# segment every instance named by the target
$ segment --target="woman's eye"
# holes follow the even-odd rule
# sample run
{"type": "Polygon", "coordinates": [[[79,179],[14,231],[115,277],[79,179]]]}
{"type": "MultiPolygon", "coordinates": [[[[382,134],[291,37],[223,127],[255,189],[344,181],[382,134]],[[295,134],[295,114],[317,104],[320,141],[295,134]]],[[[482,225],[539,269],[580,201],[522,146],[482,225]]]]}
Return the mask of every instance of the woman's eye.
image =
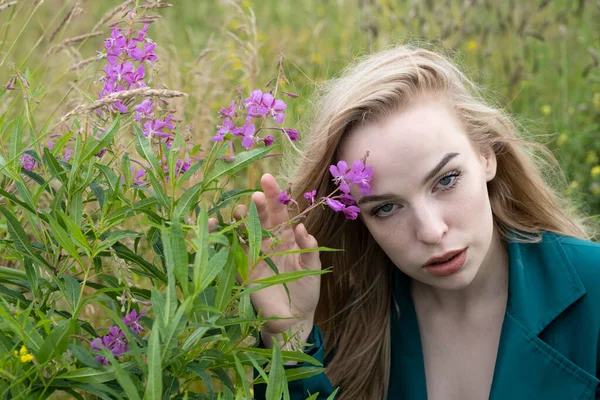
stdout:
{"type": "Polygon", "coordinates": [[[462,172],[458,171],[454,171],[447,174],[440,178],[437,185],[436,184],[436,189],[447,190],[453,188],[457,183],[462,172]]]}
{"type": "Polygon", "coordinates": [[[372,214],[377,217],[386,217],[390,215],[395,210],[397,206],[394,204],[385,204],[377,208],[372,211],[372,214]]]}

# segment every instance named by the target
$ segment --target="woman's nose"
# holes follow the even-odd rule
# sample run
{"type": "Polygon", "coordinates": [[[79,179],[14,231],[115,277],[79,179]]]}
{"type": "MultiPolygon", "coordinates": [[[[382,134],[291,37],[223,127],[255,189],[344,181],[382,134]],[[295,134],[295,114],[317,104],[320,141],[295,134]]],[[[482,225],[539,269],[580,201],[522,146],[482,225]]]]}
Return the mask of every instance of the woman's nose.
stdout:
{"type": "Polygon", "coordinates": [[[427,244],[436,244],[440,243],[442,239],[448,231],[448,227],[442,216],[441,212],[435,208],[430,206],[421,206],[415,212],[415,226],[417,240],[427,244]]]}

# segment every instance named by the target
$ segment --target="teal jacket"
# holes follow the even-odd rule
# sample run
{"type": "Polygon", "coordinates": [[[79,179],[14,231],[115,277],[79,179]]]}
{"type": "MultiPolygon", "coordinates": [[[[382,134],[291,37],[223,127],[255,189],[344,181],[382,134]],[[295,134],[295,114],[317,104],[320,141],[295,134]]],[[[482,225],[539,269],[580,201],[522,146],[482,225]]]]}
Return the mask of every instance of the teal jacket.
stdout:
{"type": "MultiPolygon", "coordinates": [[[[509,293],[506,313],[504,318],[490,396],[490,400],[528,400],[533,399],[556,400],[600,400],[599,378],[600,374],[600,244],[546,233],[540,243],[508,243],[509,263],[509,293]]],[[[392,337],[391,374],[388,399],[421,400],[427,399],[424,363],[420,335],[413,303],[410,295],[408,277],[399,271],[395,274],[394,293],[400,308],[400,318],[396,312],[392,312],[391,333],[392,337]]],[[[291,400],[305,399],[311,394],[319,392],[318,399],[326,399],[334,391],[325,373],[289,383],[291,400]]],[[[308,352],[323,363],[324,358],[323,339],[316,325],[308,341],[316,344],[308,352]]],[[[255,393],[258,399],[262,397],[260,387],[255,393]]]]}

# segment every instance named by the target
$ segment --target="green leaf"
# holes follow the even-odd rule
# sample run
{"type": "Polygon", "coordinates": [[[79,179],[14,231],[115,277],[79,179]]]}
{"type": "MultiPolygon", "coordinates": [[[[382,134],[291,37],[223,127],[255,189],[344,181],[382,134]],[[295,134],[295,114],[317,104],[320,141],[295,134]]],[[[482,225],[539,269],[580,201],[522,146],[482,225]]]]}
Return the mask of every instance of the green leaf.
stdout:
{"type": "Polygon", "coordinates": [[[148,374],[146,390],[144,395],[144,399],[153,400],[162,400],[162,362],[160,344],[159,329],[152,329],[148,343],[147,355],[148,365],[148,374]]]}
{"type": "Polygon", "coordinates": [[[331,272],[330,270],[307,270],[303,271],[298,271],[283,273],[266,278],[258,279],[250,282],[249,284],[256,284],[275,285],[289,282],[294,281],[307,276],[312,276],[325,274],[331,272]]]}
{"type": "MultiPolygon", "coordinates": [[[[84,191],[80,190],[71,194],[70,199],[70,215],[73,222],[78,231],[81,232],[80,227],[82,223],[83,215],[83,202],[82,197],[84,191]]],[[[84,240],[84,242],[87,246],[87,240],[84,240]]]]}
{"type": "Polygon", "coordinates": [[[56,156],[51,153],[49,149],[44,149],[43,156],[42,156],[45,164],[49,171],[64,184],[66,183],[67,179],[66,175],[67,171],[60,165],[56,158],[56,156]]]}
{"type": "Polygon", "coordinates": [[[277,341],[275,341],[272,350],[272,356],[269,374],[269,380],[266,391],[266,400],[280,400],[282,396],[283,392],[283,381],[284,371],[279,345],[277,341]]]}
{"type": "Polygon", "coordinates": [[[22,154],[21,147],[22,149],[23,126],[23,122],[20,116],[12,121],[12,131],[10,137],[10,150],[9,155],[11,162],[11,166],[15,171],[19,166],[19,165],[22,154]]]}
{"type": "MultiPolygon", "coordinates": [[[[17,181],[19,180],[19,176],[8,164],[5,158],[1,155],[0,156],[0,173],[1,173],[7,176],[7,177],[13,181],[17,181]]],[[[26,171],[28,170],[23,170],[26,171]]]]}
{"type": "Polygon", "coordinates": [[[242,387],[245,398],[252,398],[247,376],[248,374],[246,371],[239,358],[235,354],[233,355],[237,374],[237,381],[240,382],[242,387]]]}
{"type": "Polygon", "coordinates": [[[181,286],[182,291],[185,297],[187,297],[188,293],[189,270],[188,261],[188,254],[186,246],[185,235],[180,221],[178,217],[176,217],[171,222],[170,232],[171,230],[171,245],[169,250],[171,253],[171,258],[167,253],[167,260],[171,259],[173,263],[173,271],[181,286]]]}
{"type": "Polygon", "coordinates": [[[270,147],[261,147],[246,151],[236,154],[235,161],[231,162],[223,161],[217,161],[214,167],[205,177],[203,181],[204,187],[207,187],[211,182],[219,179],[225,175],[233,175],[238,171],[250,165],[256,161],[262,158],[271,151],[270,147]]]}
{"type": "Polygon", "coordinates": [[[231,299],[231,292],[234,285],[237,271],[234,256],[239,244],[236,236],[234,234],[232,241],[232,246],[229,252],[227,260],[225,265],[219,276],[215,302],[215,307],[220,310],[224,310],[231,299]]]}
{"type": "Polygon", "coordinates": [[[95,182],[90,182],[90,187],[101,209],[103,208],[105,196],[104,190],[99,184],[95,182]]]}
{"type": "Polygon", "coordinates": [[[70,255],[81,264],[83,263],[76,248],[75,247],[73,242],[66,231],[60,225],[52,216],[48,214],[47,217],[52,230],[52,234],[61,247],[65,249],[69,255],[70,255]]]}
{"type": "MultiPolygon", "coordinates": [[[[159,165],[158,160],[154,152],[149,138],[145,137],[137,124],[134,125],[136,132],[136,149],[139,155],[143,157],[147,161],[148,161],[154,170],[160,177],[164,176],[163,172],[159,165]]],[[[147,175],[151,175],[151,173],[147,172],[147,175]]]]}
{"type": "Polygon", "coordinates": [[[73,242],[78,245],[83,249],[84,249],[87,255],[91,255],[91,248],[85,236],[81,231],[78,225],[66,214],[60,210],[55,211],[59,217],[60,216],[62,220],[65,224],[71,237],[73,242]]]}
{"type": "MultiPolygon", "coordinates": [[[[151,300],[152,306],[156,316],[156,320],[158,323],[154,325],[157,326],[161,329],[166,328],[168,322],[165,315],[166,309],[166,301],[164,296],[159,292],[157,288],[153,286],[151,289],[151,300]]],[[[166,330],[162,330],[163,334],[166,333],[166,330]]]]}
{"type": "Polygon", "coordinates": [[[0,205],[0,212],[4,215],[7,220],[7,225],[8,231],[14,243],[16,249],[23,255],[28,256],[45,265],[50,266],[48,262],[44,260],[41,256],[33,252],[31,243],[25,231],[16,217],[7,209],[3,206],[0,205]]]}
{"type": "Polygon", "coordinates": [[[169,211],[171,207],[169,198],[166,193],[162,185],[158,181],[154,175],[153,171],[147,171],[146,176],[150,181],[154,190],[154,195],[155,193],[156,198],[162,207],[169,211]]]}
{"type": "Polygon", "coordinates": [[[208,236],[209,238],[208,225],[208,217],[206,208],[204,204],[201,204],[200,213],[197,219],[198,233],[197,237],[192,240],[196,250],[193,271],[193,277],[194,293],[200,293],[203,288],[201,290],[202,279],[208,266],[209,247],[208,236]]]}
{"type": "Polygon", "coordinates": [[[75,312],[76,308],[78,304],[81,290],[80,285],[77,279],[67,274],[63,274],[62,277],[65,283],[64,293],[65,297],[70,304],[73,312],[75,312]]]}
{"type": "MultiPolygon", "coordinates": [[[[281,351],[281,357],[284,362],[293,361],[300,363],[307,363],[316,366],[323,366],[320,362],[314,358],[304,353],[295,351],[281,351]]],[[[273,350],[254,347],[240,347],[236,350],[257,354],[265,357],[269,356],[273,350]]]]}
{"type": "Polygon", "coordinates": [[[0,188],[0,195],[10,200],[14,203],[35,214],[37,213],[37,212],[33,206],[27,203],[22,201],[12,194],[0,188]]]}
{"type": "Polygon", "coordinates": [[[161,233],[162,243],[164,247],[164,251],[167,261],[167,285],[165,315],[165,323],[167,327],[169,325],[177,307],[176,279],[174,273],[171,245],[170,230],[163,225],[161,228],[161,233]]]}
{"type": "Polygon", "coordinates": [[[188,297],[180,306],[177,311],[171,319],[169,319],[167,326],[167,333],[164,338],[164,346],[161,359],[167,361],[167,352],[173,347],[177,346],[178,343],[177,338],[185,329],[188,320],[188,316],[191,310],[191,306],[193,303],[194,297],[188,297]]]}
{"type": "MultiPolygon", "coordinates": [[[[198,287],[196,292],[200,293],[205,290],[216,277],[220,273],[227,262],[229,254],[228,248],[222,248],[221,250],[211,257],[207,264],[206,269],[200,271],[199,278],[199,282],[198,287]]],[[[208,253],[207,248],[202,251],[208,253]]]]}
{"type": "Polygon", "coordinates": [[[167,279],[164,273],[158,269],[152,264],[147,261],[142,257],[138,255],[133,252],[128,248],[120,243],[116,243],[112,248],[117,256],[122,259],[136,264],[141,267],[148,272],[153,276],[162,281],[166,283],[167,279]]]}
{"type": "Polygon", "coordinates": [[[77,135],[75,139],[75,147],[73,153],[72,164],[71,169],[69,172],[69,178],[67,184],[69,185],[68,190],[71,191],[76,183],[76,178],[79,171],[79,165],[83,162],[82,158],[82,154],[83,140],[82,135],[77,135]]]}
{"type": "Polygon", "coordinates": [[[123,173],[123,179],[127,187],[131,186],[133,182],[133,178],[131,170],[131,164],[130,159],[127,152],[125,152],[122,158],[121,163],[121,170],[123,173]]]}
{"type": "Polygon", "coordinates": [[[120,117],[117,115],[112,124],[100,134],[98,138],[93,137],[89,137],[86,141],[85,145],[83,149],[83,154],[81,158],[81,163],[86,161],[93,156],[101,151],[105,147],[109,147],[119,128],[120,124],[120,117]]]}
{"type": "Polygon", "coordinates": [[[141,400],[136,386],[131,378],[130,374],[122,368],[121,364],[115,358],[110,350],[103,348],[103,355],[109,359],[111,364],[114,368],[116,378],[121,387],[125,390],[126,396],[129,400],[141,400]]]}
{"type": "Polygon", "coordinates": [[[98,384],[111,381],[116,378],[114,367],[110,366],[106,366],[101,368],[90,368],[86,367],[73,370],[61,375],[57,376],[56,380],[57,379],[65,379],[85,383],[94,384],[98,384]]]}
{"type": "Polygon", "coordinates": [[[42,365],[51,360],[54,355],[62,354],[67,348],[69,338],[72,333],[77,322],[76,320],[64,320],[59,323],[59,325],[53,328],[49,335],[48,335],[40,349],[36,355],[36,360],[42,365]]]}
{"type": "Polygon", "coordinates": [[[196,206],[199,197],[202,190],[202,183],[198,183],[186,191],[181,197],[178,201],[173,213],[173,218],[181,218],[188,213],[190,209],[196,206]]]}
{"type": "MultiPolygon", "coordinates": [[[[246,226],[248,233],[249,247],[251,259],[251,265],[253,268],[256,263],[261,249],[262,239],[262,230],[258,213],[255,203],[252,201],[249,208],[246,226]]],[[[243,278],[246,279],[246,274],[244,270],[243,278]]]]}
{"type": "Polygon", "coordinates": [[[68,345],[68,349],[70,350],[72,355],[85,365],[95,369],[101,366],[99,362],[84,348],[81,346],[72,343],[68,345]]]}

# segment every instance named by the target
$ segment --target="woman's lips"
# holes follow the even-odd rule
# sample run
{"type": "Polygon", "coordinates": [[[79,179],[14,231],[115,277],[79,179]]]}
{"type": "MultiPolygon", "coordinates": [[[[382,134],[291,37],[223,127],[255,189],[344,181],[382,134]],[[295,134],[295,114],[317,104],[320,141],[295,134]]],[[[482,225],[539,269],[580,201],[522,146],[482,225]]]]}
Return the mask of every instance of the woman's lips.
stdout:
{"type": "MultiPolygon", "coordinates": [[[[467,255],[467,247],[464,250],[456,252],[455,251],[453,256],[452,253],[447,253],[441,257],[438,257],[437,258],[440,261],[449,260],[444,262],[433,261],[434,264],[429,263],[424,266],[424,269],[429,273],[435,276],[447,276],[453,274],[457,272],[462,268],[466,261],[467,255]],[[446,254],[450,254],[451,259],[447,260],[446,254]],[[446,257],[445,259],[442,257],[446,257]]],[[[433,260],[437,259],[436,258],[432,258],[433,260]]]]}

